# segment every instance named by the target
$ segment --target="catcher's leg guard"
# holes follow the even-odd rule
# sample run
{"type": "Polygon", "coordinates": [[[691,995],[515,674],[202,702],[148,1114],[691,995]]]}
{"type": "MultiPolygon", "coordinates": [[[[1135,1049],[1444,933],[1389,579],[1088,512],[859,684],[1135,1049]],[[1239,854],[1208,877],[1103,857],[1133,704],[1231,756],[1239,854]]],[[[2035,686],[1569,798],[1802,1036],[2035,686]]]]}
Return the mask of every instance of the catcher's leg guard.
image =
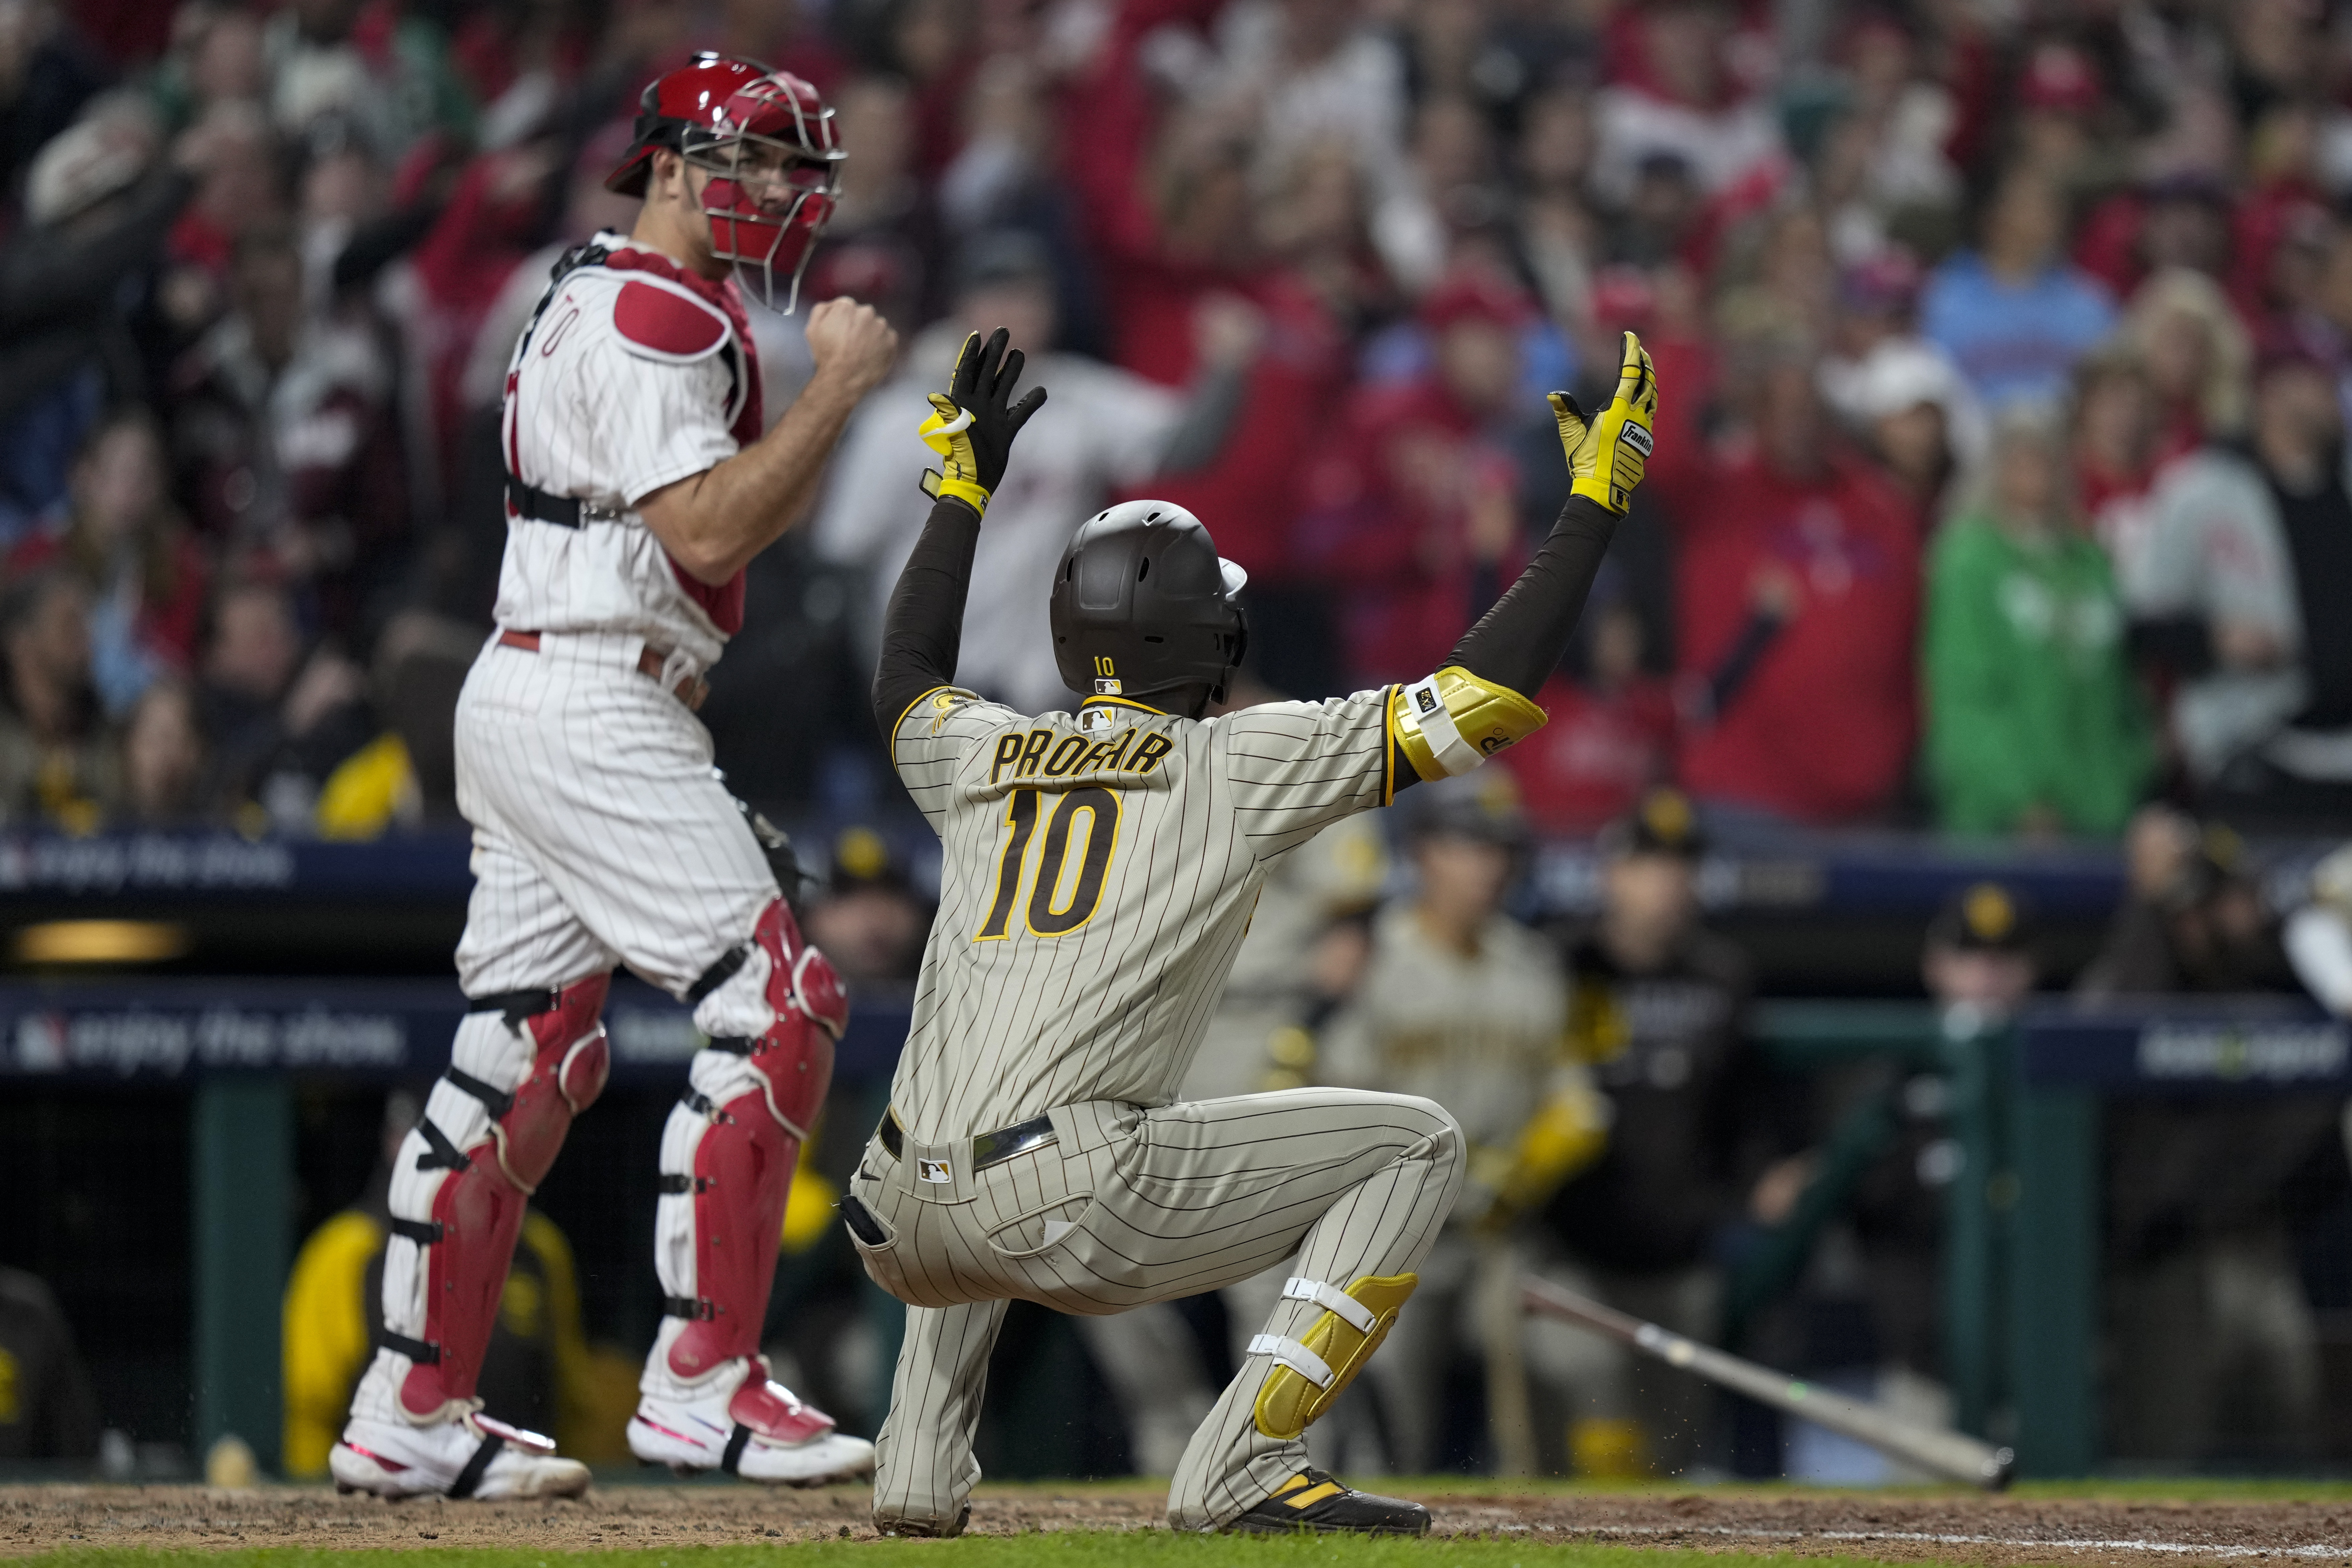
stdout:
{"type": "Polygon", "coordinates": [[[554,990],[477,998],[458,1031],[450,1068],[432,1091],[425,1113],[402,1147],[390,1197],[394,1244],[387,1252],[384,1274],[384,1346],[409,1363],[399,1387],[401,1412],[414,1421],[432,1420],[472,1398],[527,1204],[561,1149],[572,1120],[602,1092],[609,1063],[600,1015],[610,977],[602,973],[554,990]]]}
{"type": "Polygon", "coordinates": [[[1330,1407],[1384,1339],[1402,1307],[1418,1285],[1418,1275],[1409,1273],[1391,1277],[1363,1277],[1340,1291],[1321,1281],[1294,1276],[1285,1284],[1285,1299],[1312,1301],[1325,1309],[1298,1340],[1262,1332],[1247,1347],[1250,1355],[1271,1355],[1278,1363],[1268,1374],[1253,1408],[1257,1431],[1276,1440],[1292,1441],[1330,1407]]]}
{"type": "Polygon", "coordinates": [[[640,1459],[688,1471],[719,1468],[755,1480],[805,1486],[862,1474],[872,1468],[872,1445],[835,1432],[833,1420],[772,1380],[758,1351],[793,1167],[829,1084],[834,1042],[845,1020],[845,998],[828,962],[803,942],[788,908],[779,900],[763,911],[751,941],[723,957],[688,994],[711,1045],[692,1062],[689,1089],[664,1131],[656,1258],[669,1312],[640,1379],[642,1399],[629,1427],[630,1448],[640,1459]]]}
{"type": "Polygon", "coordinates": [[[672,1113],[663,1141],[656,1257],[668,1310],[684,1327],[664,1336],[667,1370],[681,1382],[694,1382],[734,1358],[756,1354],[772,1282],[784,1209],[798,1153],[829,1087],[835,1043],[847,1016],[845,996],[829,961],[803,940],[789,909],[780,899],[762,913],[751,941],[724,956],[690,992],[697,1023],[712,1039],[690,1067],[690,1090],[672,1113]]]}

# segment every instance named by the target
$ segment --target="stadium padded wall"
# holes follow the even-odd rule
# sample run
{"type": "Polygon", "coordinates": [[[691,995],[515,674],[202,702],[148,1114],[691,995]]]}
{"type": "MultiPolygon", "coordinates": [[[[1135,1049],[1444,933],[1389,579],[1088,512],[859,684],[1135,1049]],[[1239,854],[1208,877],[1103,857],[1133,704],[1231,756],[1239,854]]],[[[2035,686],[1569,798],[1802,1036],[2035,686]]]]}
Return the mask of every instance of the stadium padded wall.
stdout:
{"type": "Polygon", "coordinates": [[[199,1079],[193,1097],[192,1197],[194,1207],[194,1457],[199,1468],[217,1439],[233,1433],[251,1447],[265,1474],[278,1471],[282,1411],[279,1349],[282,1295],[292,1253],[293,1110],[290,1081],[283,1073],[216,1073],[199,1079]]]}
{"type": "Polygon", "coordinates": [[[2100,1102],[2092,1090],[2021,1083],[2014,1098],[2013,1153],[2017,1184],[2009,1321],[2020,1476],[2042,1479],[2090,1475],[2099,1455],[2097,1276],[2100,1255],[2100,1102]]]}

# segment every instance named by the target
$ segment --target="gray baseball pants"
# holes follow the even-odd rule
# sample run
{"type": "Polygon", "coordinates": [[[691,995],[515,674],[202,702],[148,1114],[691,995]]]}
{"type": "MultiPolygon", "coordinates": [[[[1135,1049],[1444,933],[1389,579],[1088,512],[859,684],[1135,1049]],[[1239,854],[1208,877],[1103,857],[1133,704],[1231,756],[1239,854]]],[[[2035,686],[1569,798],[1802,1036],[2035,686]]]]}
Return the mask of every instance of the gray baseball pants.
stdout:
{"type": "MultiPolygon", "coordinates": [[[[877,1527],[951,1528],[979,1475],[972,1447],[990,1353],[1009,1299],[1027,1300],[1066,1312],[1097,1316],[1234,1284],[1295,1256],[1294,1272],[1341,1290],[1358,1279],[1413,1271],[1451,1215],[1461,1176],[1462,1136],[1451,1115],[1426,1099],[1334,1089],[1310,1089],[1153,1108],[1099,1100],[1052,1110],[1056,1141],[972,1173],[967,1140],[934,1146],[905,1141],[898,1158],[872,1140],[849,1190],[879,1221],[881,1243],[855,1238],[870,1277],[909,1307],[887,1417],[878,1439],[874,1518],[877,1527]]],[[[1193,1436],[1170,1489],[1169,1521],[1178,1530],[1216,1529],[1255,1505],[1307,1463],[1306,1441],[1270,1438],[1256,1428],[1254,1404],[1276,1361],[1250,1354],[1193,1436]]],[[[1280,1300],[1264,1331],[1297,1340],[1323,1311],[1312,1300],[1280,1300]]]]}

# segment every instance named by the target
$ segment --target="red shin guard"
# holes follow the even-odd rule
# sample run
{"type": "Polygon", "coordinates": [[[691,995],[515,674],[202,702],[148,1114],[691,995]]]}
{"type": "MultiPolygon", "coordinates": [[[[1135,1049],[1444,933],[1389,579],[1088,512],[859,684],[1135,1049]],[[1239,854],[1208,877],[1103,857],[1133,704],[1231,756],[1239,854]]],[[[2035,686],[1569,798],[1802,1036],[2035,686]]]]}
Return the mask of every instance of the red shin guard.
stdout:
{"type": "Polygon", "coordinates": [[[727,1360],[756,1354],[773,1281],[782,1220],[798,1152],[829,1089],[835,1043],[846,1018],[846,997],[837,975],[821,952],[803,943],[789,908],[778,900],[761,915],[753,938],[772,961],[766,999],[775,1016],[770,1029],[753,1040],[713,1044],[743,1054],[763,1086],[722,1106],[696,1148],[694,1214],[697,1296],[689,1321],[668,1352],[670,1367],[680,1378],[697,1378],[727,1360]]]}
{"type": "Polygon", "coordinates": [[[556,991],[552,1006],[532,1015],[509,1014],[509,1026],[526,1034],[534,1050],[531,1072],[512,1092],[499,1091],[454,1064],[446,1077],[458,1089],[480,1100],[489,1114],[489,1134],[451,1159],[437,1147],[447,1142],[428,1120],[422,1126],[439,1163],[453,1166],[435,1194],[431,1220],[414,1227],[425,1253],[426,1283],[423,1340],[395,1346],[410,1355],[414,1363],[402,1386],[401,1402],[418,1416],[473,1396],[530,1196],[552,1164],[574,1117],[601,1093],[610,1062],[599,1019],[610,976],[600,974],[556,991]]]}

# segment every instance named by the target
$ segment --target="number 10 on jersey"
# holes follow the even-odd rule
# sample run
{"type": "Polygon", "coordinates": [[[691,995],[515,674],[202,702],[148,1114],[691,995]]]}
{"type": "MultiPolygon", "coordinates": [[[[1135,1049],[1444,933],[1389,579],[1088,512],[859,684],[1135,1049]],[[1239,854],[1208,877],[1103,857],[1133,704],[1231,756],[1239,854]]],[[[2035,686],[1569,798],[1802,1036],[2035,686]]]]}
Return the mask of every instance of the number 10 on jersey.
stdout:
{"type": "Polygon", "coordinates": [[[986,921],[973,939],[976,942],[1006,938],[1021,892],[1041,812],[1046,816],[1044,839],[1025,910],[1027,931],[1039,937],[1056,937],[1079,929],[1092,917],[1100,900],[1116,845],[1121,808],[1118,793],[1097,785],[1055,792],[1049,809],[1040,798],[1046,793],[1032,786],[1011,791],[1004,819],[1009,834],[999,861],[994,899],[986,921]]]}

